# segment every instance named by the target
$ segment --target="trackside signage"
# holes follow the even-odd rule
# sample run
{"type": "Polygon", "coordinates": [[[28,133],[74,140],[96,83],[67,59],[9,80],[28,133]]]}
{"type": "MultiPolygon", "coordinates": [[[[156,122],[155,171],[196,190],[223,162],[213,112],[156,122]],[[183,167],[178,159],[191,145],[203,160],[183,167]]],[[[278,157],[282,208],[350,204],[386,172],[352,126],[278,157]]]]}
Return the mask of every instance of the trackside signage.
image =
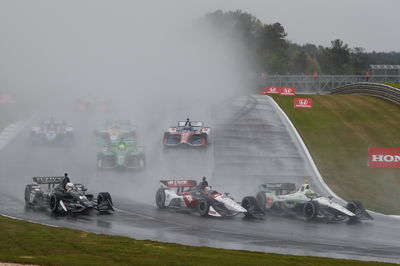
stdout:
{"type": "Polygon", "coordinates": [[[281,87],[280,89],[280,87],[276,87],[268,86],[270,87],[267,87],[266,86],[265,91],[263,91],[260,93],[264,95],[269,94],[279,94],[280,92],[281,87]]]}
{"type": "Polygon", "coordinates": [[[296,92],[296,89],[292,87],[283,87],[281,88],[280,89],[280,93],[278,93],[282,96],[294,96],[296,92]]]}
{"type": "Polygon", "coordinates": [[[400,168],[400,148],[369,148],[369,156],[368,165],[371,167],[392,168],[400,168]]]}
{"type": "Polygon", "coordinates": [[[312,108],[312,103],[313,105],[312,98],[295,98],[294,101],[294,107],[297,108],[308,108],[308,109],[312,108]]]}

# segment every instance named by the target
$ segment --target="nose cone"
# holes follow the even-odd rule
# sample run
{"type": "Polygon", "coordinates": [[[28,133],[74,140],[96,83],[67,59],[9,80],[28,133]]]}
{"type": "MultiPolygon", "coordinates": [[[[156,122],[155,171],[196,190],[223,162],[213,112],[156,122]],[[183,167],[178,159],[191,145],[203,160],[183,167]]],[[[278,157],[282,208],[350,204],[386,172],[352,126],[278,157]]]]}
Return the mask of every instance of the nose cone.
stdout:
{"type": "Polygon", "coordinates": [[[234,201],[232,200],[225,202],[225,206],[231,211],[235,212],[244,213],[248,211],[240,205],[234,201]]]}
{"type": "Polygon", "coordinates": [[[183,133],[181,136],[181,141],[184,143],[188,143],[191,135],[190,133],[183,133]]]}

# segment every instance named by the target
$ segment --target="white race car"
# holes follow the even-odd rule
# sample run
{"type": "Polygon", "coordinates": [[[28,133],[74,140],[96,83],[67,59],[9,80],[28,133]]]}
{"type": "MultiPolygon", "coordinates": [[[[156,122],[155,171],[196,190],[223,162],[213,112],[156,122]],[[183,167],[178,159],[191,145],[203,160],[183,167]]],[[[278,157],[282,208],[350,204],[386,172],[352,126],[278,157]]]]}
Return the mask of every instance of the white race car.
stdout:
{"type": "MultiPolygon", "coordinates": [[[[345,204],[344,205],[334,200],[333,197],[321,197],[311,190],[307,180],[297,191],[294,183],[267,183],[260,185],[260,189],[256,196],[259,206],[270,213],[291,213],[299,214],[307,220],[311,220],[321,218],[331,221],[340,221],[344,220],[353,221],[372,219],[371,215],[367,212],[359,201],[350,201],[345,204]]],[[[249,200],[249,197],[245,197],[242,201],[242,205],[247,209],[251,208],[254,204],[254,201],[249,200]]]]}

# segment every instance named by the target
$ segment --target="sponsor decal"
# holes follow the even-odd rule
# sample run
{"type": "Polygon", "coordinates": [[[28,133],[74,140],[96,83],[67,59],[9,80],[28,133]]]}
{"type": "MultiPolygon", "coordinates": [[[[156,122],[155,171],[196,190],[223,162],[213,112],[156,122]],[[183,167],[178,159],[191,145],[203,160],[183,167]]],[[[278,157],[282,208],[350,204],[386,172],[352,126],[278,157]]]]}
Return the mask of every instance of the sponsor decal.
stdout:
{"type": "Polygon", "coordinates": [[[281,89],[282,88],[278,87],[268,86],[270,87],[266,87],[264,92],[263,90],[261,93],[262,94],[264,95],[269,94],[279,94],[281,89]]]}
{"type": "Polygon", "coordinates": [[[370,167],[391,168],[400,168],[400,148],[369,148],[368,157],[368,164],[370,167]]]}
{"type": "Polygon", "coordinates": [[[167,186],[172,187],[178,187],[189,186],[193,186],[196,184],[191,180],[169,180],[166,182],[167,186]]]}
{"type": "Polygon", "coordinates": [[[294,96],[296,92],[296,89],[293,87],[283,87],[281,88],[280,89],[280,93],[278,93],[282,96],[294,96]]]}
{"type": "Polygon", "coordinates": [[[304,108],[311,109],[313,104],[312,98],[295,98],[294,101],[294,107],[297,108],[304,108]]]}

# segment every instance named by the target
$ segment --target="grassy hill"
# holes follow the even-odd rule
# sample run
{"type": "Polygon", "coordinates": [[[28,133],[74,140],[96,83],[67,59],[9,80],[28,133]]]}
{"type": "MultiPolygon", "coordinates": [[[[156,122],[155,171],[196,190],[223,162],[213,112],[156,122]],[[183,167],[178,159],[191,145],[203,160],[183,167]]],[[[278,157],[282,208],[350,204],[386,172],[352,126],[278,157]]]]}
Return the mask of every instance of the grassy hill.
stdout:
{"type": "Polygon", "coordinates": [[[365,206],[369,209],[385,213],[400,214],[400,168],[371,168],[367,166],[368,154],[368,147],[395,147],[400,148],[400,105],[374,97],[358,95],[297,95],[297,97],[313,98],[314,109],[294,109],[292,97],[274,95],[273,97],[290,118],[302,137],[326,183],[340,196],[347,200],[356,199],[363,201],[365,206]]]}

